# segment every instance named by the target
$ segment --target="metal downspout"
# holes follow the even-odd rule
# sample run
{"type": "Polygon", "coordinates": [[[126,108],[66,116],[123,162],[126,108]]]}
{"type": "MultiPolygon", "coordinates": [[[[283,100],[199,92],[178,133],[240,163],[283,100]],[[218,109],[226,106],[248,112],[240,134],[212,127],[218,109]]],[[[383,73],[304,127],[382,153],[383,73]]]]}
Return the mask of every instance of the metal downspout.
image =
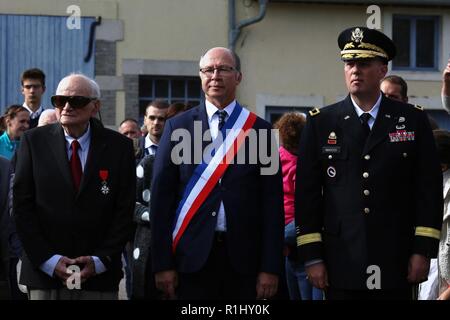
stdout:
{"type": "Polygon", "coordinates": [[[267,0],[259,0],[259,12],[257,16],[252,18],[246,19],[240,22],[236,26],[236,0],[229,0],[229,48],[234,51],[235,49],[236,43],[238,39],[243,28],[260,21],[264,18],[266,11],[267,4],[267,0]]]}

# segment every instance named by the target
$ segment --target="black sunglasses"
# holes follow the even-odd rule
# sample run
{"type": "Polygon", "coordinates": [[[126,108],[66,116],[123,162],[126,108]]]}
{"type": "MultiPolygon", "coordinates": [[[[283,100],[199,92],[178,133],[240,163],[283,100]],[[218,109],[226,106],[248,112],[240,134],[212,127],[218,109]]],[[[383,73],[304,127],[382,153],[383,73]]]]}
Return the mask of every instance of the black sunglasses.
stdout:
{"type": "Polygon", "coordinates": [[[92,101],[97,100],[97,98],[93,97],[75,96],[71,96],[55,95],[51,97],[51,102],[54,107],[57,108],[63,109],[68,102],[70,106],[75,109],[79,109],[84,107],[92,101]]]}

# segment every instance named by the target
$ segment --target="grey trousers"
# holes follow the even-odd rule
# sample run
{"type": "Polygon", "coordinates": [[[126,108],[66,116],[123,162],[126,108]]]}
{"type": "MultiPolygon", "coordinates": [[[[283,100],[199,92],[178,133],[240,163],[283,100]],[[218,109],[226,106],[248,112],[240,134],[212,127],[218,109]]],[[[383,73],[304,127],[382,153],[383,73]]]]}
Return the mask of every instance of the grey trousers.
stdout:
{"type": "Polygon", "coordinates": [[[29,300],[118,300],[118,291],[94,291],[78,290],[76,289],[70,290],[66,288],[61,288],[59,289],[47,289],[49,290],[33,289],[29,290],[28,296],[29,300]]]}

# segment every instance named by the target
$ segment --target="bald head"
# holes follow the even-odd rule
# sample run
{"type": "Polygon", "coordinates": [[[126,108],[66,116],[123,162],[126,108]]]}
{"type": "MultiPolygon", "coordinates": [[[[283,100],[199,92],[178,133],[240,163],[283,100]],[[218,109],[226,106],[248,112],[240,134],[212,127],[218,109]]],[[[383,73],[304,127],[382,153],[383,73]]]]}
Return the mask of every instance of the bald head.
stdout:
{"type": "Polygon", "coordinates": [[[202,56],[199,63],[200,67],[199,75],[202,83],[202,89],[205,95],[205,99],[220,109],[224,108],[236,99],[236,90],[242,79],[242,75],[240,71],[240,64],[238,56],[229,49],[221,47],[217,47],[209,50],[202,56]]]}
{"type": "MultiPolygon", "coordinates": [[[[98,84],[92,79],[82,74],[70,74],[62,79],[59,83],[56,92],[57,95],[60,95],[63,90],[69,90],[71,85],[72,87],[76,86],[78,91],[81,88],[85,93],[82,95],[85,96],[100,98],[100,90],[98,84]]],[[[70,95],[75,95],[74,93],[70,95]]]]}
{"type": "Polygon", "coordinates": [[[201,69],[204,64],[203,60],[208,57],[209,54],[216,55],[216,54],[227,55],[234,61],[234,68],[238,71],[240,72],[241,66],[240,59],[238,55],[233,51],[227,48],[223,47],[215,47],[208,50],[201,56],[199,64],[199,65],[201,69]]]}
{"type": "Polygon", "coordinates": [[[41,114],[39,118],[38,125],[38,127],[43,126],[49,124],[55,123],[58,121],[56,115],[56,111],[53,109],[45,109],[41,114]]]}
{"type": "Polygon", "coordinates": [[[78,138],[86,131],[90,118],[95,117],[100,108],[100,99],[99,101],[100,91],[98,85],[93,79],[81,74],[71,74],[61,80],[56,91],[56,95],[61,96],[62,103],[54,105],[56,108],[57,119],[58,118],[66,133],[74,138],[78,138]],[[82,97],[82,100],[76,103],[73,97],[82,97]]]}

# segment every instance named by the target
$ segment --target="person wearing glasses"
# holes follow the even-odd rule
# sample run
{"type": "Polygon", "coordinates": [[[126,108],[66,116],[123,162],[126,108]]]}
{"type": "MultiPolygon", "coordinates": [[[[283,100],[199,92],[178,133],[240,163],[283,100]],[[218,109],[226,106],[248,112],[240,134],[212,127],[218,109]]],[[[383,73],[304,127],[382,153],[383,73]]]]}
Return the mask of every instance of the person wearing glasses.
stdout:
{"type": "Polygon", "coordinates": [[[21,76],[21,80],[22,94],[24,96],[24,100],[23,107],[27,109],[30,113],[30,128],[35,128],[38,124],[39,118],[41,114],[44,109],[42,105],[42,97],[45,92],[45,75],[43,71],[37,68],[33,68],[24,71],[21,76]]]}
{"type": "Polygon", "coordinates": [[[431,259],[437,255],[442,218],[442,176],[431,128],[425,112],[416,106],[386,98],[380,91],[380,81],[386,75],[389,61],[394,58],[396,50],[393,41],[378,30],[361,27],[353,27],[342,31],[338,38],[346,85],[349,93],[346,99],[321,109],[316,108],[310,111],[300,142],[296,178],[295,212],[297,225],[297,244],[300,256],[305,265],[308,278],[315,287],[325,290],[326,299],[334,300],[359,299],[413,299],[413,286],[426,280],[431,259]]]}
{"type": "Polygon", "coordinates": [[[81,74],[71,74],[61,80],[51,100],[57,114],[58,122],[29,131],[23,136],[18,153],[13,190],[14,195],[13,206],[18,235],[23,244],[22,269],[20,283],[27,286],[30,299],[117,299],[119,283],[123,276],[121,256],[126,242],[130,237],[135,199],[135,164],[132,141],[119,133],[105,128],[94,117],[100,109],[100,89],[95,81],[81,74]]]}
{"type": "Polygon", "coordinates": [[[284,214],[283,209],[283,190],[278,151],[271,137],[271,125],[243,107],[236,100],[236,90],[242,79],[239,56],[229,49],[218,47],[209,50],[200,58],[199,72],[205,99],[200,105],[167,120],[153,167],[152,192],[150,207],[152,227],[151,245],[153,270],[157,288],[163,291],[166,298],[191,299],[266,299],[273,297],[277,291],[279,277],[283,267],[284,214]],[[261,161],[255,141],[270,153],[269,158],[278,164],[273,172],[263,171],[268,164],[261,161]],[[213,153],[209,147],[212,139],[215,146],[213,153]],[[237,144],[242,143],[238,148],[228,147],[237,144]],[[210,161],[212,153],[215,157],[210,161]]]}
{"type": "Polygon", "coordinates": [[[145,156],[150,155],[155,156],[158,146],[164,127],[166,117],[168,112],[169,104],[162,100],[153,100],[146,108],[144,118],[144,124],[146,128],[147,134],[143,137],[140,138],[139,143],[140,149],[142,151],[138,160],[142,160],[145,156]]]}

